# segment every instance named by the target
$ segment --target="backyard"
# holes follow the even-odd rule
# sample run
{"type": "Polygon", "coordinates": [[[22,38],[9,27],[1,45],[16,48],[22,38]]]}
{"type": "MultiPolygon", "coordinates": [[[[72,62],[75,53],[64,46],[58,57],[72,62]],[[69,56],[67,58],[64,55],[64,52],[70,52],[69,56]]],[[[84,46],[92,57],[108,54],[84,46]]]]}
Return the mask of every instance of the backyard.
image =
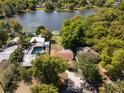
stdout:
{"type": "Polygon", "coordinates": [[[59,36],[54,36],[52,37],[51,50],[51,55],[52,55],[57,52],[63,49],[63,47],[61,45],[61,37],[59,36]]]}

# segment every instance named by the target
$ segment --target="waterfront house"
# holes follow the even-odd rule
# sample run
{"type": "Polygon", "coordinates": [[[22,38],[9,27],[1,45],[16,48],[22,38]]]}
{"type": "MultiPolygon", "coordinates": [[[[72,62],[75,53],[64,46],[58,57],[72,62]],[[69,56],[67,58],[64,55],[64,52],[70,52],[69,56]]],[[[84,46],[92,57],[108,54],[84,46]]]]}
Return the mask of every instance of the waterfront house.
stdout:
{"type": "Polygon", "coordinates": [[[30,41],[31,45],[32,46],[28,49],[24,51],[24,55],[22,65],[25,67],[31,67],[32,65],[32,63],[31,63],[37,56],[42,54],[47,53],[46,49],[49,48],[49,41],[45,42],[45,38],[44,38],[41,36],[34,36],[36,37],[32,37],[30,41]]]}

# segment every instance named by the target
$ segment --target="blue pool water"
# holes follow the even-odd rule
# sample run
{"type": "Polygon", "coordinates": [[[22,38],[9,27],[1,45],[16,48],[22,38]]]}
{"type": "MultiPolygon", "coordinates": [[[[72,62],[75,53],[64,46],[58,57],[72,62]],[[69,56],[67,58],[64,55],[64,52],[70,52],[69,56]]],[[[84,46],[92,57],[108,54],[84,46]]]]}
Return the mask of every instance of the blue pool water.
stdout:
{"type": "Polygon", "coordinates": [[[37,47],[34,47],[32,53],[30,54],[37,54],[35,55],[39,54],[42,54],[43,52],[43,47],[39,47],[41,46],[37,47]]]}

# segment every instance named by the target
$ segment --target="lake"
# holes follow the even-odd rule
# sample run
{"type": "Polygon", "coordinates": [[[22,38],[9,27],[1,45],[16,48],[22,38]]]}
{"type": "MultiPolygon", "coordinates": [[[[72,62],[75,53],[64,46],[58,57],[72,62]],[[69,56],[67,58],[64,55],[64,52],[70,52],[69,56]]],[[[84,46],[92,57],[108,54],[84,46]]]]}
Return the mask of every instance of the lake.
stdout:
{"type": "Polygon", "coordinates": [[[60,12],[56,11],[50,12],[46,12],[42,10],[39,10],[35,12],[27,12],[23,14],[17,15],[16,14],[13,18],[19,21],[19,23],[23,26],[25,31],[30,32],[32,33],[36,31],[37,27],[42,25],[48,28],[53,31],[60,31],[61,28],[64,20],[68,18],[71,18],[77,15],[87,16],[93,14],[97,13],[96,12],[96,10],[92,9],[88,10],[81,11],[67,12],[60,12]]]}

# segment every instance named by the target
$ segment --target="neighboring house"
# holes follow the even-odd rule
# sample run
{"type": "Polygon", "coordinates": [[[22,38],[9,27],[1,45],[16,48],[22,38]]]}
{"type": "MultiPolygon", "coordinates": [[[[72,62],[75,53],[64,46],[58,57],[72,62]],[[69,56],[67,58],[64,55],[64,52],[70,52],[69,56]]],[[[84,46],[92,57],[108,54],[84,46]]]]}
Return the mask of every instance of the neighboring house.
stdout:
{"type": "Polygon", "coordinates": [[[4,60],[8,60],[9,59],[11,54],[18,48],[18,45],[13,45],[13,46],[5,48],[1,53],[0,51],[0,62],[4,60]]]}
{"type": "Polygon", "coordinates": [[[64,50],[61,50],[53,54],[53,56],[56,56],[68,61],[69,66],[73,68],[75,66],[74,59],[73,61],[74,57],[73,59],[74,55],[72,51],[67,49],[62,49],[64,50]]]}
{"type": "Polygon", "coordinates": [[[18,44],[20,40],[20,37],[18,37],[14,38],[12,41],[11,40],[9,44],[5,45],[0,53],[0,62],[4,60],[9,60],[11,54],[18,48],[18,44]]]}
{"type": "Polygon", "coordinates": [[[64,49],[62,50],[58,51],[60,52],[55,53],[55,56],[57,56],[61,58],[69,61],[73,60],[73,56],[74,58],[73,54],[74,55],[72,51],[70,50],[64,49]]]}

